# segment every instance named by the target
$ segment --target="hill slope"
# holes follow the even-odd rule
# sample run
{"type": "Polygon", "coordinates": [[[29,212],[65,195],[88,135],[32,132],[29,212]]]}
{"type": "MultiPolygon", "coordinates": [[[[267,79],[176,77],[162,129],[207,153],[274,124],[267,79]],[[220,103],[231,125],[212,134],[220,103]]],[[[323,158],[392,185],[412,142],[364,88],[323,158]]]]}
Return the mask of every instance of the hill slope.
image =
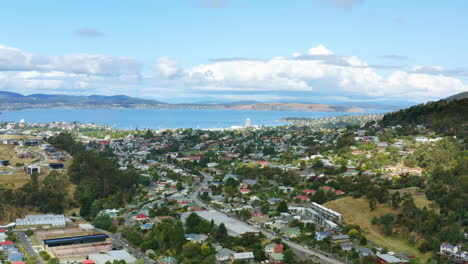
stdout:
{"type": "MultiPolygon", "coordinates": [[[[385,115],[382,120],[383,126],[410,125],[423,125],[439,133],[464,137],[468,136],[468,98],[448,100],[450,97],[445,100],[440,100],[436,102],[430,102],[418,105],[391,113],[385,115]]],[[[460,94],[455,97],[461,97],[460,94]]]]}
{"type": "Polygon", "coordinates": [[[468,98],[468,91],[467,91],[465,92],[464,92],[457,94],[451,96],[444,99],[444,100],[449,101],[457,100],[461,99],[468,98]]]}

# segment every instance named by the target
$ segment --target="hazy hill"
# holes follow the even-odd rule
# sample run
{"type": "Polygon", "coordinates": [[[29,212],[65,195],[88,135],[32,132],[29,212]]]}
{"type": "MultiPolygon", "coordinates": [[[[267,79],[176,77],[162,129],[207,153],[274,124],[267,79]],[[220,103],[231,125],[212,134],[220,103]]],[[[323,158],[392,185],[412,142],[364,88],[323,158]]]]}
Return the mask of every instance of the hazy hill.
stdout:
{"type": "Polygon", "coordinates": [[[270,111],[274,110],[283,111],[328,111],[333,112],[337,111],[350,112],[360,111],[361,109],[353,107],[340,106],[328,104],[294,103],[263,103],[252,101],[248,101],[228,103],[202,103],[170,104],[154,100],[136,98],[123,95],[108,96],[98,95],[80,96],[48,94],[39,94],[23,95],[18,93],[6,92],[0,91],[0,110],[14,110],[38,108],[141,108],[164,109],[214,109],[237,110],[253,110],[270,111]]]}
{"type": "Polygon", "coordinates": [[[457,94],[451,96],[444,99],[444,100],[449,101],[455,100],[457,99],[461,99],[468,98],[468,91],[464,92],[457,94]]]}

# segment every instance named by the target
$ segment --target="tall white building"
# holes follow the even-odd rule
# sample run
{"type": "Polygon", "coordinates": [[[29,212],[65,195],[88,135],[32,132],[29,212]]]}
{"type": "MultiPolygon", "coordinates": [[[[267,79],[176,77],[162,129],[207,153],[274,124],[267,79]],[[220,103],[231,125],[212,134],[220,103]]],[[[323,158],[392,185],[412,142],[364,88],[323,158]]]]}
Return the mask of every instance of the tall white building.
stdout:
{"type": "Polygon", "coordinates": [[[250,127],[251,125],[251,119],[249,118],[247,118],[245,123],[245,127],[250,127]]]}

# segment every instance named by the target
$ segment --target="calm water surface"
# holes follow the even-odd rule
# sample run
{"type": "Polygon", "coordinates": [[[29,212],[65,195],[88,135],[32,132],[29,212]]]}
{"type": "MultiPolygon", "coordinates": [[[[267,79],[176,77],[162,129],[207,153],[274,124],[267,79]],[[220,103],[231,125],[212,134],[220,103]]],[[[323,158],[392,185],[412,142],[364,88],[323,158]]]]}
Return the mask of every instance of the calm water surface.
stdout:
{"type": "MultiPolygon", "coordinates": [[[[346,115],[354,115],[363,113],[333,112],[314,112],[292,111],[263,111],[219,110],[159,109],[27,109],[29,110],[11,111],[1,111],[0,118],[1,121],[18,122],[22,119],[29,123],[44,123],[58,121],[89,123],[93,123],[113,126],[120,129],[140,129],[149,128],[154,129],[177,128],[192,128],[197,129],[220,128],[229,128],[233,126],[244,126],[246,118],[251,118],[251,125],[276,126],[285,124],[286,123],[278,121],[282,118],[291,117],[299,117],[316,118],[346,115]]],[[[371,113],[386,112],[384,111],[372,111],[371,113]]]]}

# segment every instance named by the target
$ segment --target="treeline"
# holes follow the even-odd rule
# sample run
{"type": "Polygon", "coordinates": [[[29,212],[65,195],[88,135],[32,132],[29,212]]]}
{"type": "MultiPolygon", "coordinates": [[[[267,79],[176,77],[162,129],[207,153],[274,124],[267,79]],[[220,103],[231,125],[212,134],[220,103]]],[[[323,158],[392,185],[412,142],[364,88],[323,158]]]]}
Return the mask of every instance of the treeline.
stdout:
{"type": "Polygon", "coordinates": [[[451,135],[456,135],[465,139],[468,135],[468,129],[466,125],[468,121],[468,98],[464,98],[462,99],[450,101],[442,100],[414,106],[407,109],[403,109],[392,113],[386,114],[381,121],[384,126],[394,126],[398,125],[405,126],[410,126],[423,125],[434,130],[436,132],[440,134],[451,135]]]}
{"type": "Polygon", "coordinates": [[[55,171],[51,171],[42,182],[39,180],[39,176],[37,173],[33,173],[29,182],[22,186],[21,188],[14,190],[0,185],[0,219],[10,218],[12,215],[10,217],[6,217],[6,213],[5,211],[8,206],[16,208],[16,212],[18,213],[20,208],[48,213],[63,213],[64,210],[74,205],[73,200],[69,198],[68,191],[69,182],[67,177],[55,171]]]}
{"type": "Polygon", "coordinates": [[[100,152],[96,150],[88,150],[80,143],[75,140],[72,134],[68,133],[62,133],[49,139],[49,141],[53,146],[64,150],[73,155],[73,161],[68,170],[68,175],[71,182],[77,186],[75,193],[75,198],[80,207],[80,215],[84,217],[94,217],[102,208],[118,208],[123,206],[125,202],[130,201],[135,193],[136,187],[139,182],[140,177],[132,167],[123,171],[118,169],[118,165],[109,159],[105,154],[107,152],[100,152]]]}

